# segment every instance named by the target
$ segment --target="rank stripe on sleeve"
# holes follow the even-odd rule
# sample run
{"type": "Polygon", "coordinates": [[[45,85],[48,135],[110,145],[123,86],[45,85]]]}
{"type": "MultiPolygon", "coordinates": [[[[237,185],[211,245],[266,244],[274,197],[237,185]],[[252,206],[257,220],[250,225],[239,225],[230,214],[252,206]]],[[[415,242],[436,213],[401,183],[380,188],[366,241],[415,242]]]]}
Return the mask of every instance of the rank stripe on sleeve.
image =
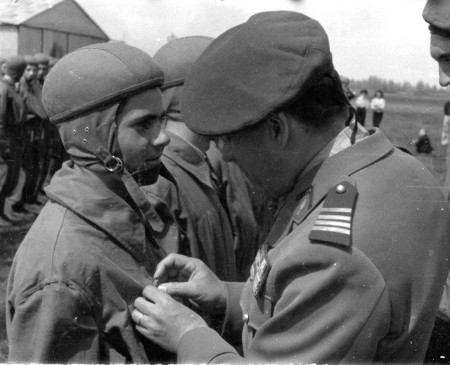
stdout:
{"type": "Polygon", "coordinates": [[[320,211],[317,219],[310,233],[309,237],[311,241],[317,241],[331,243],[348,247],[351,247],[352,224],[352,220],[354,209],[354,205],[357,195],[357,190],[353,185],[346,181],[344,181],[329,189],[324,203],[320,211]]]}

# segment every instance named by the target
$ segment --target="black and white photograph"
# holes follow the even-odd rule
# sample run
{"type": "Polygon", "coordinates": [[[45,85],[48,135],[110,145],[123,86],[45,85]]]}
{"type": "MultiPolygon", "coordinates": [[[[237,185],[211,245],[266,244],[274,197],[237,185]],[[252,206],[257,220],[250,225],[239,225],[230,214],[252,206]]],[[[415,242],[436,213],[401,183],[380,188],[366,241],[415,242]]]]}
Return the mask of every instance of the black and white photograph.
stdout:
{"type": "Polygon", "coordinates": [[[0,0],[0,363],[39,364],[232,364],[450,364],[450,0],[0,0]]]}

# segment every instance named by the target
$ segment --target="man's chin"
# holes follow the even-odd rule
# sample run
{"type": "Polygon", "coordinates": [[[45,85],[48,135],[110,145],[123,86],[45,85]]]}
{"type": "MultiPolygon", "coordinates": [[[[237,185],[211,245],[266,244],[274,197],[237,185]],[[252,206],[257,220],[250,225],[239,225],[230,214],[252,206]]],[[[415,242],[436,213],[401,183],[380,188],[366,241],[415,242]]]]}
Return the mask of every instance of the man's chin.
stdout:
{"type": "Polygon", "coordinates": [[[139,170],[131,173],[133,177],[139,186],[155,184],[157,180],[159,175],[161,164],[158,165],[145,170],[139,170]]]}

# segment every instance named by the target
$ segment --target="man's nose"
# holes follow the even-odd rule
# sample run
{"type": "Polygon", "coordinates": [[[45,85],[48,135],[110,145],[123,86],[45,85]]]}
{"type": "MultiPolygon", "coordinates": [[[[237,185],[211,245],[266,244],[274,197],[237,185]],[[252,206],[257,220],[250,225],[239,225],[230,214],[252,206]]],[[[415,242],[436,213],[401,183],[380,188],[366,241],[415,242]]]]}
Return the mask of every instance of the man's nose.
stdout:
{"type": "Polygon", "coordinates": [[[431,34],[430,45],[430,53],[433,58],[438,62],[439,66],[439,81],[441,86],[446,86],[450,85],[450,38],[445,37],[441,35],[435,34],[431,34]]]}
{"type": "Polygon", "coordinates": [[[170,138],[168,134],[167,133],[165,128],[161,128],[157,137],[155,141],[154,142],[155,145],[161,146],[165,146],[169,144],[170,140],[170,138]]]}

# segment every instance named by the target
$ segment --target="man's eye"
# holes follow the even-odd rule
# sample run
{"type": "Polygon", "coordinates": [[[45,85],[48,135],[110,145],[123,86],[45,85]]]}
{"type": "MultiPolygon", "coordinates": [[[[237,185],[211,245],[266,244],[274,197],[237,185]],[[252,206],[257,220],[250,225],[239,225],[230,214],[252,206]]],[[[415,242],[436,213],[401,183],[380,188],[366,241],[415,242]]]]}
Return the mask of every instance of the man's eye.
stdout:
{"type": "Polygon", "coordinates": [[[143,120],[142,121],[138,123],[138,126],[143,129],[149,129],[153,127],[164,128],[166,127],[167,121],[166,116],[163,116],[159,118],[151,118],[143,120]]]}

